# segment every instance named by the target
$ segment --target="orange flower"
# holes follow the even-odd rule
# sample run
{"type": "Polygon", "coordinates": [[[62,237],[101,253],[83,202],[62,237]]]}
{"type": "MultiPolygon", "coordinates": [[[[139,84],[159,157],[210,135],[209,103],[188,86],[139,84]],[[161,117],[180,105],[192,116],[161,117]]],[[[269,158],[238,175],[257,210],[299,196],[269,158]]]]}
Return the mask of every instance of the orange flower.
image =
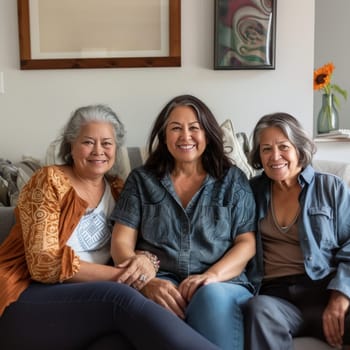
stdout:
{"type": "Polygon", "coordinates": [[[325,88],[327,89],[327,86],[330,84],[331,80],[332,74],[335,68],[335,66],[330,62],[321,67],[314,71],[314,83],[313,81],[314,90],[319,90],[325,88]]]}
{"type": "Polygon", "coordinates": [[[331,83],[332,74],[333,74],[335,67],[331,61],[323,66],[314,71],[313,86],[314,90],[323,90],[323,93],[328,95],[333,94],[333,98],[335,103],[337,107],[340,107],[340,103],[338,98],[334,92],[338,93],[343,96],[346,101],[347,97],[347,91],[339,87],[337,84],[331,83]]]}

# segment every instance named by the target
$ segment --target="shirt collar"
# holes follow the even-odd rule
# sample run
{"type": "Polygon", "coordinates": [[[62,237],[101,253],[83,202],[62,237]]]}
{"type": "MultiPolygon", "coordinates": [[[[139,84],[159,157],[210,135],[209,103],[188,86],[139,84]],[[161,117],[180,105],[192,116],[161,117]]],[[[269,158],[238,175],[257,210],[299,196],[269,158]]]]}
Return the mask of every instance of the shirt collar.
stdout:
{"type": "Polygon", "coordinates": [[[314,177],[315,171],[311,165],[307,165],[301,172],[298,177],[298,182],[299,180],[300,185],[302,185],[305,183],[310,184],[312,181],[314,177]]]}

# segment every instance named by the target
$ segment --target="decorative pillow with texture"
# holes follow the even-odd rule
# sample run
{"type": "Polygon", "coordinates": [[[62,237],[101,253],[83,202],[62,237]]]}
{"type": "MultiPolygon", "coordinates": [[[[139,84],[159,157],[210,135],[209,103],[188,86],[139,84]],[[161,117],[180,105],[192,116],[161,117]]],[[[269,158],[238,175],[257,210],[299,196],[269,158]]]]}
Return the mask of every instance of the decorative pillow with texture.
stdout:
{"type": "Polygon", "coordinates": [[[15,206],[17,203],[19,193],[24,185],[29,179],[34,172],[36,170],[42,166],[39,161],[32,158],[23,158],[23,160],[17,163],[13,163],[9,161],[0,158],[0,197],[1,205],[6,206],[15,206]]]}
{"type": "Polygon", "coordinates": [[[45,159],[44,164],[47,165],[52,165],[54,164],[59,165],[64,163],[62,159],[58,156],[59,149],[61,142],[62,138],[60,137],[50,143],[50,144],[46,151],[45,159]]]}
{"type": "Polygon", "coordinates": [[[247,147],[249,148],[247,142],[246,135],[241,133],[236,134],[231,120],[227,118],[221,126],[224,133],[224,145],[226,152],[227,150],[228,155],[233,161],[246,175],[248,179],[254,176],[256,172],[254,168],[252,168],[248,161],[246,154],[248,151],[247,147]]]}
{"type": "Polygon", "coordinates": [[[27,182],[36,170],[40,169],[42,166],[41,162],[37,159],[30,157],[23,156],[22,161],[19,162],[14,164],[17,168],[18,169],[17,180],[17,185],[19,192],[23,189],[22,188],[27,182]]]}
{"type": "Polygon", "coordinates": [[[147,157],[147,152],[145,147],[123,147],[119,150],[118,155],[117,168],[117,172],[121,178],[125,180],[131,170],[137,167],[143,165],[147,157]]]}
{"type": "Polygon", "coordinates": [[[9,205],[8,192],[8,183],[1,175],[0,178],[0,206],[7,206],[9,205]]]}

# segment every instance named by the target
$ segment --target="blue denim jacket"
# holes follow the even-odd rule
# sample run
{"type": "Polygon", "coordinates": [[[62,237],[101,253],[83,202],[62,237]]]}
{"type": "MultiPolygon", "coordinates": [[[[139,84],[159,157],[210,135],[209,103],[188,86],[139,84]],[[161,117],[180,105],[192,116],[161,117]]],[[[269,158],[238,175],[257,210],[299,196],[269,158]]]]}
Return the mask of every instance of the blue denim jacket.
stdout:
{"type": "MultiPolygon", "coordinates": [[[[298,180],[302,188],[299,200],[301,208],[301,214],[298,224],[300,243],[304,258],[304,264],[307,275],[314,280],[318,280],[335,271],[334,277],[330,282],[327,288],[337,290],[350,297],[350,190],[341,179],[333,175],[316,172],[311,166],[307,166],[300,174],[298,180]]],[[[264,173],[250,180],[255,196],[258,216],[257,253],[255,261],[254,275],[250,277],[256,282],[260,282],[263,275],[262,246],[259,225],[260,220],[265,217],[269,205],[271,181],[264,173]]]]}
{"type": "MultiPolygon", "coordinates": [[[[181,204],[175,192],[169,174],[160,180],[142,167],[132,171],[127,179],[123,190],[110,219],[138,230],[139,234],[137,245],[137,249],[147,250],[157,255],[160,260],[160,271],[170,272],[180,281],[189,275],[204,272],[221,258],[232,246],[237,235],[256,230],[256,211],[254,197],[247,179],[243,172],[235,166],[229,169],[222,180],[217,180],[208,175],[202,186],[185,209],[181,204]]],[[[232,281],[249,285],[246,275],[243,273],[232,281]]]]}

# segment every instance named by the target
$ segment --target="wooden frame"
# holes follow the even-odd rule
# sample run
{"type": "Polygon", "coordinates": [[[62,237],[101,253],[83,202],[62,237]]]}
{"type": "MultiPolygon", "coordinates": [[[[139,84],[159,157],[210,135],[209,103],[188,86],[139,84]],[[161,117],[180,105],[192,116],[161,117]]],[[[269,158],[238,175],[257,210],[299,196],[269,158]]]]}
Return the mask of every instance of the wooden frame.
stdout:
{"type": "Polygon", "coordinates": [[[17,0],[18,10],[19,39],[20,53],[20,68],[24,70],[35,69],[58,69],[81,68],[121,68],[144,67],[164,67],[181,66],[181,0],[168,0],[169,6],[169,14],[168,27],[169,38],[167,41],[167,52],[165,55],[140,57],[136,56],[126,57],[95,57],[83,58],[79,57],[67,58],[35,58],[32,54],[32,42],[30,24],[31,26],[30,9],[30,2],[33,0],[17,0]]]}
{"type": "Polygon", "coordinates": [[[277,0],[215,0],[214,59],[214,69],[219,70],[268,69],[275,69],[275,48],[276,14],[277,0]]]}

